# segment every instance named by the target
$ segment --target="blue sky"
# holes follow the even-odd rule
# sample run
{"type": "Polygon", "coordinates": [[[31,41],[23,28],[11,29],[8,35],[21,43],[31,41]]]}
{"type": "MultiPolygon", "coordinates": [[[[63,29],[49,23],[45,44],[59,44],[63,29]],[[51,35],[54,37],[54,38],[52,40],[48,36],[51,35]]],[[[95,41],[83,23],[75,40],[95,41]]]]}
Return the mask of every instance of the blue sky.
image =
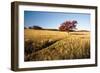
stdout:
{"type": "Polygon", "coordinates": [[[59,29],[57,28],[61,25],[60,24],[67,20],[76,20],[78,23],[76,28],[80,30],[80,29],[85,30],[90,30],[90,14],[76,13],[69,13],[65,12],[67,13],[59,12],[50,12],[36,11],[24,11],[24,26],[28,27],[31,26],[37,25],[43,27],[41,28],[52,29],[59,29]]]}

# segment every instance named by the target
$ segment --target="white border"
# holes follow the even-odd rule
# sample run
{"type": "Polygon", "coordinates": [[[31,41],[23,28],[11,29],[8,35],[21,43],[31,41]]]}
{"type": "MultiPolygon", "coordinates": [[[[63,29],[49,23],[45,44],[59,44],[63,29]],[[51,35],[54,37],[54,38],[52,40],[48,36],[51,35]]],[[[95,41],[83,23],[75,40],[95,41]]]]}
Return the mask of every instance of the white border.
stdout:
{"type": "Polygon", "coordinates": [[[19,24],[18,22],[19,26],[19,49],[18,47],[19,51],[18,50],[19,54],[18,56],[19,58],[19,62],[18,60],[19,64],[19,68],[27,68],[42,67],[46,67],[55,66],[59,66],[70,65],[68,66],[72,65],[76,65],[89,64],[95,64],[95,27],[94,29],[95,25],[95,18],[94,20],[95,16],[95,10],[91,9],[86,9],[72,8],[65,8],[51,7],[37,6],[28,6],[20,5],[19,8],[19,16],[18,14],[19,18],[18,17],[19,24]],[[69,60],[64,60],[50,61],[37,61],[33,62],[35,61],[29,62],[24,62],[24,10],[35,11],[42,11],[57,12],[66,12],[81,13],[87,13],[91,14],[91,21],[90,19],[91,25],[91,44],[93,44],[89,47],[91,47],[91,56],[90,54],[91,58],[89,59],[83,59],[69,60]]]}

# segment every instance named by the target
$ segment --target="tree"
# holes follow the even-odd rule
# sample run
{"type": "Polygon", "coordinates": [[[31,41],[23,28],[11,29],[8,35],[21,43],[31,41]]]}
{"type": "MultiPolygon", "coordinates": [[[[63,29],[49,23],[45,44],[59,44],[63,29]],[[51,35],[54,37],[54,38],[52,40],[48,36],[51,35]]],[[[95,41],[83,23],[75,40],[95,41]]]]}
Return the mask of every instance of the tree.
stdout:
{"type": "Polygon", "coordinates": [[[79,23],[75,20],[71,21],[66,21],[61,24],[59,28],[60,31],[69,31],[67,32],[72,31],[76,29],[76,24],[77,24],[79,23]]]}

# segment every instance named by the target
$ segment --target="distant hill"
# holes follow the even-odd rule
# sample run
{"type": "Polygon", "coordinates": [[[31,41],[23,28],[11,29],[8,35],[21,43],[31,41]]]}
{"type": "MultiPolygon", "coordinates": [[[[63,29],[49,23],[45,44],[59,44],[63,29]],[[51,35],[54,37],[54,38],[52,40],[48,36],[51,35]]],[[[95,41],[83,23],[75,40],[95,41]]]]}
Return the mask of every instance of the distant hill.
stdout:
{"type": "Polygon", "coordinates": [[[47,30],[56,31],[60,31],[57,29],[41,29],[43,30],[47,30]]]}
{"type": "Polygon", "coordinates": [[[77,32],[89,32],[89,30],[77,30],[77,32]]]}

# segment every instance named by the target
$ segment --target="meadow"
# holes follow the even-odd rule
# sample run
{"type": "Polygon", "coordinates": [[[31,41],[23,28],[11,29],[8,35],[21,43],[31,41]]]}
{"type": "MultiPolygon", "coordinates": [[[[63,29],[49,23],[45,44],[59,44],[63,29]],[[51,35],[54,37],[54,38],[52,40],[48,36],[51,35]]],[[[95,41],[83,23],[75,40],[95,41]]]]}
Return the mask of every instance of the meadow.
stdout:
{"type": "Polygon", "coordinates": [[[83,59],[90,58],[90,32],[83,31],[73,32],[69,32],[69,33],[65,31],[59,31],[45,30],[41,30],[29,29],[25,29],[24,32],[24,60],[27,61],[36,61],[51,60],[64,60],[69,59],[67,60],[72,59],[83,59]]]}

